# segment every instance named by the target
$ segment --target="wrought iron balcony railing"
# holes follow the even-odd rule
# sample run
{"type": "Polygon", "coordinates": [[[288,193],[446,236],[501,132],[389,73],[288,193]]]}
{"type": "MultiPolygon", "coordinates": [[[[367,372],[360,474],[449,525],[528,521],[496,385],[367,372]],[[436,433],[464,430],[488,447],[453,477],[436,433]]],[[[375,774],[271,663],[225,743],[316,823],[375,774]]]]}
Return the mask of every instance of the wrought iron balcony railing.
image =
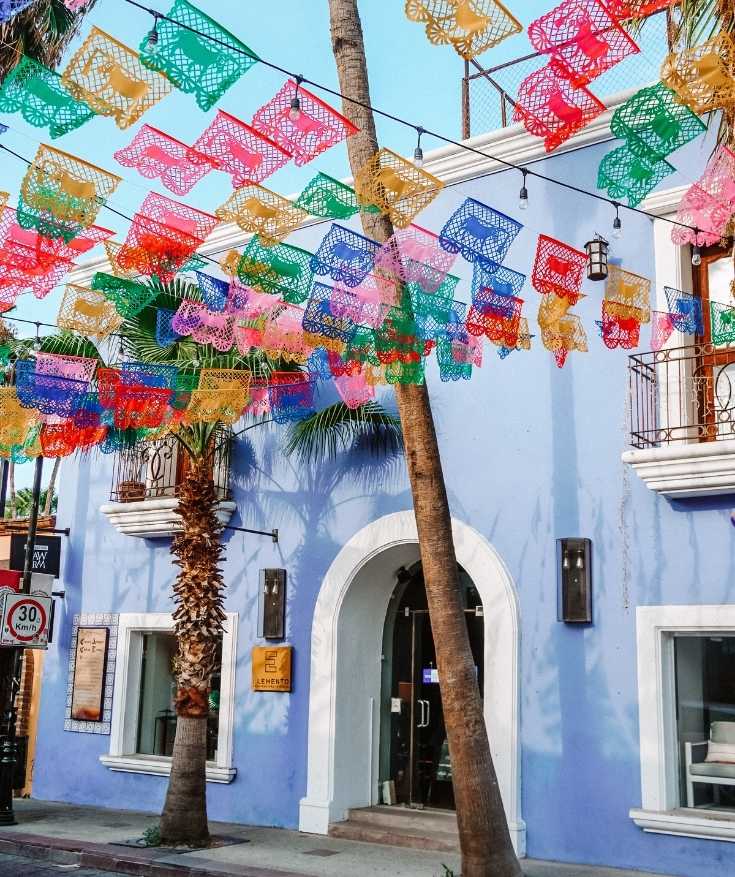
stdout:
{"type": "Polygon", "coordinates": [[[735,437],[735,352],[709,343],[635,354],[629,357],[630,421],[630,440],[633,447],[643,449],[682,443],[711,442],[735,437]]]}
{"type": "MultiPolygon", "coordinates": [[[[533,52],[486,69],[476,60],[465,62],[461,96],[461,135],[463,139],[501,129],[513,123],[513,111],[519,86],[526,77],[547,63],[549,56],[539,52],[533,52]]],[[[672,45],[672,9],[668,8],[651,15],[631,33],[641,47],[641,52],[629,57],[593,81],[588,88],[601,100],[634,87],[652,84],[659,80],[661,66],[672,45]]]]}
{"type": "MultiPolygon", "coordinates": [[[[116,502],[130,502],[153,498],[176,497],[187,467],[187,459],[180,445],[174,436],[168,436],[160,440],[137,446],[132,449],[115,454],[110,500],[116,502]]],[[[223,500],[229,498],[229,474],[231,443],[231,431],[216,432],[213,440],[212,469],[218,499],[223,500]]]]}

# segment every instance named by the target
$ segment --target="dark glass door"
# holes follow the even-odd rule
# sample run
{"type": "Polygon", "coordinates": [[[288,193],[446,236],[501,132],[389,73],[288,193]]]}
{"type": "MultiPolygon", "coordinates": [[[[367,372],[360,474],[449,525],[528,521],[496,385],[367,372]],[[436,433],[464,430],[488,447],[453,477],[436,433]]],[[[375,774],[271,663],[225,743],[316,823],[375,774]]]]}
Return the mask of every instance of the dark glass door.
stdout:
{"type": "MultiPolygon", "coordinates": [[[[386,709],[390,710],[390,750],[389,767],[382,777],[394,780],[397,803],[419,808],[454,809],[452,772],[442,706],[435,648],[420,568],[413,575],[395,610],[392,642],[390,696],[385,699],[386,709]]],[[[481,693],[483,689],[483,616],[479,597],[468,577],[463,572],[465,615],[481,693]]]]}

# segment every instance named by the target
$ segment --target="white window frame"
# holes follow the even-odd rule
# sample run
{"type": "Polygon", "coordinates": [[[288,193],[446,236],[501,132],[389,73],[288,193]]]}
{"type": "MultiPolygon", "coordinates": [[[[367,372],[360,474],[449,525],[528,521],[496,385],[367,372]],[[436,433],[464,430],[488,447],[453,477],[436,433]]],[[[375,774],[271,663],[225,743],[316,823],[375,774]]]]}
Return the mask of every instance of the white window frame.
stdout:
{"type": "Polygon", "coordinates": [[[705,635],[719,635],[735,633],[735,604],[716,605],[666,605],[638,607],[636,611],[641,779],[642,806],[630,810],[630,818],[645,831],[735,842],[735,814],[686,808],[680,804],[679,779],[679,758],[676,733],[674,643],[674,634],[705,635]]]}
{"type": "MultiPolygon", "coordinates": [[[[173,633],[173,619],[170,613],[120,613],[119,618],[115,684],[113,696],[109,753],[99,757],[101,763],[113,771],[169,776],[171,769],[171,757],[135,754],[139,703],[141,659],[142,655],[142,634],[156,632],[173,633]]],[[[222,645],[220,705],[216,762],[207,762],[206,777],[208,782],[230,783],[238,770],[232,765],[235,695],[236,654],[238,613],[226,613],[225,628],[222,645]]]]}

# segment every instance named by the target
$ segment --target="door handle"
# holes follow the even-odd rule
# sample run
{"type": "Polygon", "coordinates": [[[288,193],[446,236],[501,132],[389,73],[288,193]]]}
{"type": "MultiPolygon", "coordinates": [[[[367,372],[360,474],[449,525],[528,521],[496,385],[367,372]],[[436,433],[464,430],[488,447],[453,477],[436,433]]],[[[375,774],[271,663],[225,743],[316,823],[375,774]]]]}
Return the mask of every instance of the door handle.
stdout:
{"type": "Polygon", "coordinates": [[[428,727],[429,721],[430,704],[428,700],[418,699],[418,702],[421,706],[421,715],[417,728],[421,729],[428,727]]]}
{"type": "Polygon", "coordinates": [[[425,701],[426,705],[426,717],[424,727],[428,727],[430,722],[430,701],[427,700],[425,701]]]}
{"type": "Polygon", "coordinates": [[[425,701],[421,699],[417,699],[417,703],[420,707],[421,712],[420,717],[416,726],[419,729],[424,727],[424,705],[425,701]]]}

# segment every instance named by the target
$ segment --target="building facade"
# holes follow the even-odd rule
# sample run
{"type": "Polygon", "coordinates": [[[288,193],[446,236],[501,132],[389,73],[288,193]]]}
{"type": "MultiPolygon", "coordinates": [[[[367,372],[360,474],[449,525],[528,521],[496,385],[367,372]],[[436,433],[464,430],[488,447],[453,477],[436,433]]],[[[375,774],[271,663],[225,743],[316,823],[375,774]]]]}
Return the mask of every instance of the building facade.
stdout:
{"type": "MultiPolygon", "coordinates": [[[[725,438],[731,421],[727,356],[675,331],[666,348],[689,351],[658,360],[606,348],[595,331],[604,285],[587,281],[576,309],[587,328],[589,353],[572,353],[561,370],[539,340],[501,360],[490,343],[471,381],[442,383],[433,359],[428,374],[487,725],[512,836],[518,852],[539,858],[637,868],[695,877],[725,872],[735,838],[735,766],[704,762],[708,742],[735,742],[735,605],[732,601],[735,550],[730,515],[735,489],[735,440],[725,438]],[[592,624],[558,621],[558,538],[591,539],[592,624]]],[[[225,530],[228,616],[210,724],[208,786],[210,818],[324,833],[353,807],[379,803],[387,795],[427,806],[451,807],[451,768],[445,748],[409,487],[403,461],[348,453],[333,465],[305,466],[283,455],[281,428],[262,426],[237,439],[221,470],[222,518],[239,527],[278,532],[279,539],[225,530]],[[291,693],[251,690],[251,648],[267,642],[259,636],[260,570],[286,569],[286,625],[283,643],[294,647],[291,693]]],[[[38,798],[157,811],[163,803],[173,735],[170,540],[175,476],[175,459],[124,474],[119,459],[65,460],[57,526],[69,528],[53,642],[46,656],[33,791],[38,798]],[[91,722],[71,707],[79,631],[90,626],[109,630],[101,715],[91,722]],[[141,481],[147,498],[130,501],[141,481]]],[[[598,232],[607,236],[615,213],[609,206],[535,178],[528,180],[530,208],[521,215],[516,205],[522,176],[491,160],[450,147],[427,156],[426,167],[447,185],[418,221],[433,231],[469,195],[525,222],[505,263],[529,276],[539,233],[551,235],[580,248],[598,232]]],[[[733,262],[713,250],[694,271],[689,250],[672,245],[667,222],[623,211],[623,237],[611,242],[611,253],[626,269],[654,280],[653,307],[666,311],[665,285],[728,302],[733,262]]],[[[474,139],[476,148],[592,191],[610,139],[608,112],[552,156],[517,126],[474,139]]],[[[644,205],[660,217],[673,216],[685,187],[699,175],[713,145],[704,136],[676,154],[677,168],[644,205]]],[[[299,230],[293,242],[313,251],[325,228],[299,230]]],[[[540,297],[527,282],[522,295],[532,328],[540,297]]],[[[459,259],[454,267],[467,301],[472,267],[459,259]]],[[[210,249],[239,239],[227,228],[210,249]]],[[[638,351],[651,350],[645,326],[638,351]]]]}

